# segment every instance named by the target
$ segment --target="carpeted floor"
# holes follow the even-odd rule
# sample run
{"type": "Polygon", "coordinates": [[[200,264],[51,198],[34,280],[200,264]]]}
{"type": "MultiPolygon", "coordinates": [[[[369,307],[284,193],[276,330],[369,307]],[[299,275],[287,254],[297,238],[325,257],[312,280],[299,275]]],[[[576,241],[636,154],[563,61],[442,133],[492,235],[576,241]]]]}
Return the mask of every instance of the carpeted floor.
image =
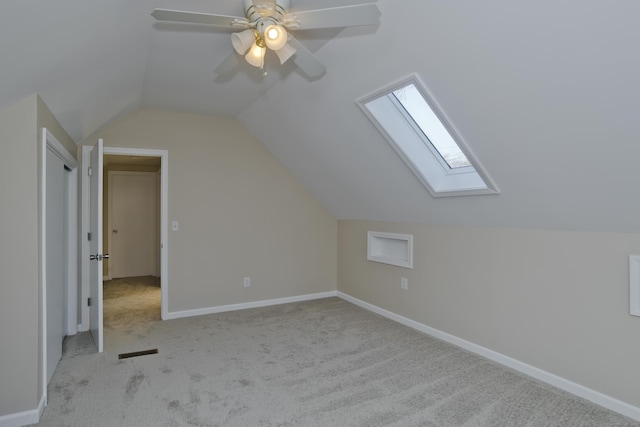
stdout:
{"type": "Polygon", "coordinates": [[[49,386],[49,403],[39,426],[470,426],[640,426],[636,422],[453,346],[334,298],[168,321],[159,321],[159,287],[151,278],[138,280],[122,279],[105,283],[105,352],[97,355],[89,334],[83,333],[65,340],[63,358],[49,386]],[[159,354],[119,360],[117,354],[157,348],[159,354]]]}

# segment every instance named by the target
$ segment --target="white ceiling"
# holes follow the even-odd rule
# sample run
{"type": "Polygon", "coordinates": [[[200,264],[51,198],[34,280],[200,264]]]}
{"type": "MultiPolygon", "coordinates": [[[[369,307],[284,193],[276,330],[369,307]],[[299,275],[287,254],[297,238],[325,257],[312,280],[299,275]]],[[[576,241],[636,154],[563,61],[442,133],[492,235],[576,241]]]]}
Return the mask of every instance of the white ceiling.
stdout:
{"type": "MultiPolygon", "coordinates": [[[[150,15],[154,7],[242,15],[242,0],[3,0],[0,18],[0,108],[37,91],[73,139],[78,143],[105,124],[137,108],[148,107],[236,117],[338,218],[441,223],[469,225],[640,232],[640,200],[638,196],[640,145],[640,56],[638,52],[640,2],[588,0],[517,2],[510,0],[463,1],[417,0],[378,0],[382,24],[371,28],[301,32],[296,35],[327,66],[327,75],[311,82],[295,68],[268,64],[269,75],[263,79],[259,70],[243,64],[234,75],[221,78],[212,71],[231,52],[230,33],[200,26],[158,23],[150,15]],[[423,81],[473,153],[501,190],[500,195],[432,199],[358,108],[354,101],[413,73],[423,81]]],[[[292,0],[294,8],[307,9],[363,3],[359,0],[292,0]]]]}

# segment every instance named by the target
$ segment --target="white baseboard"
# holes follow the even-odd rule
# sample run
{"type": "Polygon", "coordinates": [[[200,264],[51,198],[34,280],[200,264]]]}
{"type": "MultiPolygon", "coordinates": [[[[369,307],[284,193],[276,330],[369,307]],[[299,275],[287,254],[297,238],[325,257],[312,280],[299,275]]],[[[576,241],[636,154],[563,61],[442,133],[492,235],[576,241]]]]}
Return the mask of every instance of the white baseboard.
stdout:
{"type": "Polygon", "coordinates": [[[365,309],[432,336],[467,350],[544,382],[635,420],[640,422],[640,408],[614,398],[571,381],[489,349],[412,320],[338,291],[338,297],[365,309]]]}
{"type": "Polygon", "coordinates": [[[333,297],[337,296],[337,291],[330,291],[328,292],[303,295],[283,298],[244,303],[235,304],[183,311],[169,312],[163,320],[175,319],[196,316],[240,310],[263,307],[296,302],[312,300],[333,297]]]}
{"type": "Polygon", "coordinates": [[[27,425],[34,424],[38,423],[44,411],[46,404],[46,396],[42,396],[37,408],[30,410],[8,415],[0,416],[0,427],[21,427],[27,425]]]}
{"type": "Polygon", "coordinates": [[[78,332],[77,325],[73,324],[72,327],[70,327],[66,334],[68,336],[72,336],[77,334],[78,332]]]}
{"type": "Polygon", "coordinates": [[[43,414],[48,402],[48,398],[46,394],[41,397],[37,410],[38,412],[38,423],[41,418],[42,418],[43,414]]]}

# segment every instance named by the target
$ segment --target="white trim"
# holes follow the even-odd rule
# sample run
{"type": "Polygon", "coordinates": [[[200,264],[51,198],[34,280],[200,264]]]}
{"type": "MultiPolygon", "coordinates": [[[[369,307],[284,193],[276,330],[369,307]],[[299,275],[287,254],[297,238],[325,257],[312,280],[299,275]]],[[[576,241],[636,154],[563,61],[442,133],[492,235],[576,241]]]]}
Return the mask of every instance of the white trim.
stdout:
{"type": "Polygon", "coordinates": [[[614,398],[538,368],[489,349],[399,315],[341,292],[337,292],[338,297],[365,309],[439,339],[472,352],[503,365],[580,397],[640,422],[640,408],[614,398]]]}
{"type": "Polygon", "coordinates": [[[42,138],[46,141],[47,145],[63,162],[68,168],[72,169],[76,169],[78,165],[76,159],[68,151],[54,136],[46,127],[42,127],[42,138]]]}
{"type": "Polygon", "coordinates": [[[48,403],[47,398],[46,396],[42,396],[39,402],[37,409],[36,409],[38,413],[38,422],[40,420],[48,403]]]}
{"type": "Polygon", "coordinates": [[[0,416],[0,427],[19,427],[33,424],[37,424],[42,416],[46,405],[45,396],[42,396],[39,403],[37,408],[30,410],[17,413],[0,416]]]}
{"type": "Polygon", "coordinates": [[[640,316],[640,256],[629,255],[629,266],[630,288],[630,314],[634,316],[640,316]]]}
{"type": "Polygon", "coordinates": [[[330,291],[328,292],[311,294],[267,300],[235,304],[213,307],[181,311],[168,313],[166,319],[174,319],[227,312],[241,310],[264,307],[290,303],[320,299],[334,297],[338,296],[337,291],[330,291]]]}
{"type": "MultiPolygon", "coordinates": [[[[46,192],[47,150],[49,150],[61,159],[65,166],[71,170],[67,176],[67,233],[66,276],[67,286],[66,293],[67,315],[65,331],[68,336],[77,333],[74,328],[77,321],[77,300],[71,300],[73,293],[77,291],[77,261],[75,249],[77,226],[77,201],[76,172],[78,164],[74,158],[46,127],[42,127],[40,135],[39,146],[39,205],[38,209],[39,225],[39,288],[42,300],[40,301],[41,323],[41,354],[42,362],[39,368],[38,376],[42,384],[42,389],[38,391],[41,397],[39,409],[42,403],[47,401],[47,316],[46,253],[46,192]]],[[[24,416],[31,417],[32,411],[26,411],[24,416]]],[[[38,422],[39,418],[33,422],[38,422]]],[[[40,409],[36,412],[41,413],[40,409]]]]}
{"type": "Polygon", "coordinates": [[[81,284],[80,291],[81,322],[78,331],[88,331],[90,327],[89,310],[87,302],[90,293],[89,288],[89,267],[86,261],[86,256],[89,252],[89,243],[87,237],[89,230],[89,187],[88,170],[90,166],[90,155],[92,146],[82,146],[80,178],[81,204],[80,220],[79,247],[78,259],[80,280],[81,284]]]}
{"type": "Polygon", "coordinates": [[[67,275],[66,279],[67,283],[67,319],[66,335],[74,335],[77,333],[78,315],[78,285],[79,281],[78,268],[78,206],[77,163],[76,167],[67,173],[68,184],[67,236],[68,251],[67,264],[67,275]]]}
{"type": "MultiPolygon", "coordinates": [[[[161,199],[160,219],[161,225],[160,237],[161,255],[161,318],[166,320],[168,313],[168,221],[168,150],[105,147],[103,149],[103,154],[149,157],[159,157],[161,161],[160,173],[161,177],[161,183],[160,187],[161,199]]],[[[80,272],[82,283],[81,291],[82,321],[82,331],[89,330],[89,310],[86,302],[89,295],[89,271],[87,263],[83,259],[83,255],[89,252],[87,237],[89,221],[89,189],[88,170],[90,159],[91,146],[82,146],[81,192],[82,196],[81,205],[82,211],[81,215],[80,250],[80,272]]]]}
{"type": "Polygon", "coordinates": [[[41,380],[41,388],[38,392],[42,398],[46,399],[47,387],[47,335],[46,282],[46,172],[47,144],[48,134],[47,130],[43,128],[41,137],[39,155],[39,185],[40,189],[39,200],[39,229],[40,233],[39,238],[39,291],[41,295],[40,307],[41,317],[41,364],[39,368],[38,378],[41,380]]]}

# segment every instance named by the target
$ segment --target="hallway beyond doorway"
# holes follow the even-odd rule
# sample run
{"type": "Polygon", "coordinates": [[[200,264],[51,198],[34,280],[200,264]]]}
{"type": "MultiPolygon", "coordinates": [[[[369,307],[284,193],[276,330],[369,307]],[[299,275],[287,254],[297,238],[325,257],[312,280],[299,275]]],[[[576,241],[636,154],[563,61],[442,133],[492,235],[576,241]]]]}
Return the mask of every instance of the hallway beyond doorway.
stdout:
{"type": "MultiPolygon", "coordinates": [[[[123,337],[122,332],[126,332],[125,337],[132,333],[133,325],[152,322],[161,319],[161,297],[160,278],[152,276],[143,276],[141,277],[120,278],[104,282],[104,316],[105,346],[115,345],[119,348],[124,346],[122,342],[112,343],[111,340],[116,336],[123,337]]],[[[137,351],[139,348],[132,348],[127,351],[137,351]]],[[[136,346],[133,342],[129,345],[136,346]]]]}

